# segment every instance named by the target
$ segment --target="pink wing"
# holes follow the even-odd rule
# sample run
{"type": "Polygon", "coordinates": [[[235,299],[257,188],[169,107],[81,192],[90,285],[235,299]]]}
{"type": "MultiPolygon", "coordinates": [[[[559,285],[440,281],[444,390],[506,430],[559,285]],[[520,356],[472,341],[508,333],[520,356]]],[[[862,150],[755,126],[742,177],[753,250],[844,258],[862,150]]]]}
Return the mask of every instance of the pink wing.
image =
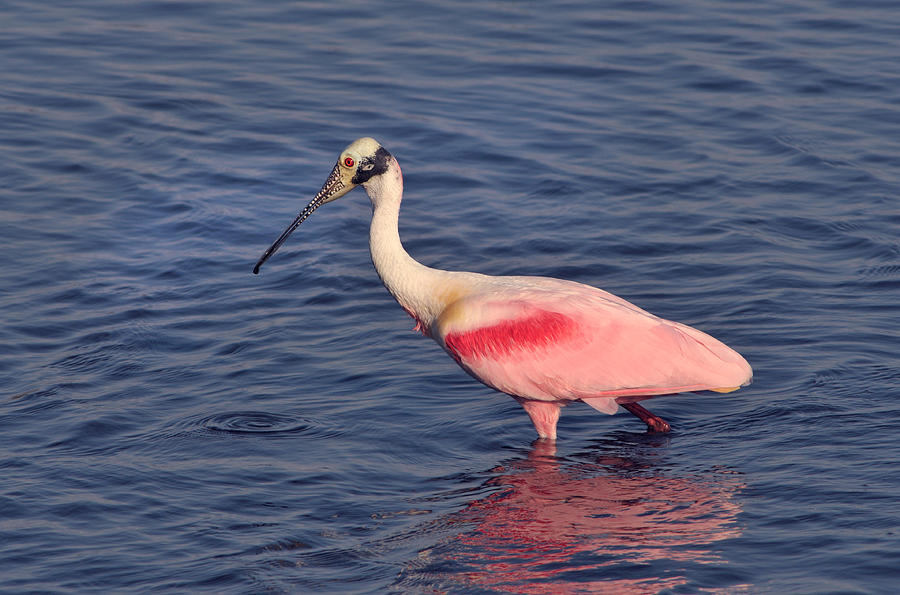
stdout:
{"type": "Polygon", "coordinates": [[[467,372],[492,388],[519,397],[549,401],[582,399],[601,411],[612,413],[617,409],[612,398],[666,394],[707,389],[732,389],[748,383],[752,374],[750,367],[740,355],[719,341],[689,326],[661,319],[607,292],[576,283],[542,279],[536,288],[501,287],[465,298],[453,306],[453,321],[439,321],[435,337],[467,372]]]}

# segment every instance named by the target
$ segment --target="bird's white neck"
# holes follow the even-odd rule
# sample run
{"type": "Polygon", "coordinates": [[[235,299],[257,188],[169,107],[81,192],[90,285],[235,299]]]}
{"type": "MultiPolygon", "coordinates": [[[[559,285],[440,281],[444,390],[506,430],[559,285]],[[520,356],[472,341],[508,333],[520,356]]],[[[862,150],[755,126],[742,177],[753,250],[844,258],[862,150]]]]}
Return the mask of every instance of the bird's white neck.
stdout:
{"type": "Polygon", "coordinates": [[[398,228],[399,213],[403,189],[402,173],[396,160],[392,156],[389,168],[384,174],[375,176],[364,185],[373,207],[373,215],[370,228],[370,251],[374,266],[384,285],[406,311],[418,321],[418,329],[428,334],[431,326],[443,310],[453,293],[455,273],[429,268],[413,259],[402,246],[398,228]]]}

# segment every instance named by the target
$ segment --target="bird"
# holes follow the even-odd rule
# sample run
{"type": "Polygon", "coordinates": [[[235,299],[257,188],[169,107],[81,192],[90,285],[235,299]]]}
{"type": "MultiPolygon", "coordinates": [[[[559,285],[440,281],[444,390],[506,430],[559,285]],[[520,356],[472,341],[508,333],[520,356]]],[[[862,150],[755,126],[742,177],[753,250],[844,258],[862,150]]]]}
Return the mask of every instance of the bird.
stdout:
{"type": "Polygon", "coordinates": [[[751,383],[752,368],[740,354],[713,337],[690,326],[660,318],[607,291],[577,282],[540,276],[491,276],[473,272],[440,270],[418,263],[403,247],[399,233],[399,214],[403,193],[403,175],[397,159],[374,138],[364,137],[352,142],[342,152],[322,188],[254,265],[254,275],[315,210],[362,185],[372,204],[369,244],[372,263],[386,289],[415,321],[415,330],[434,340],[465,372],[489,387],[514,398],[529,416],[540,439],[556,440],[561,407],[580,401],[605,414],[615,414],[620,406],[644,422],[649,433],[669,432],[671,425],[639,404],[641,400],[660,395],[709,390],[728,393],[751,383]]]}

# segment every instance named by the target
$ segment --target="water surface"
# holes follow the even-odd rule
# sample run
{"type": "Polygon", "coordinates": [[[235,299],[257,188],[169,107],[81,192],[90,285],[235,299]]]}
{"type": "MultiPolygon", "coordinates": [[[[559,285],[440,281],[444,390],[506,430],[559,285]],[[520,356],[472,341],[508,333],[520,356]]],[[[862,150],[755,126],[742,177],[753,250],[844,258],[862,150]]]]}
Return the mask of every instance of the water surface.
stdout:
{"type": "Polygon", "coordinates": [[[892,3],[828,1],[557,4],[485,2],[248,2],[32,3],[0,2],[0,256],[0,387],[0,591],[17,592],[561,593],[565,592],[890,593],[900,581],[898,303],[900,284],[900,17],[892,3]],[[533,443],[533,428],[517,403],[470,380],[435,344],[410,331],[412,322],[380,285],[367,254],[368,202],[361,190],[317,212],[261,272],[251,275],[253,263],[324,181],[340,150],[358,136],[375,136],[401,161],[407,186],[400,231],[409,252],[430,267],[553,276],[601,286],[659,315],[697,326],[740,350],[755,368],[754,385],[729,395],[684,395],[655,399],[647,406],[673,424],[673,433],[654,436],[629,415],[604,416],[583,405],[564,409],[556,447],[533,443]]]}

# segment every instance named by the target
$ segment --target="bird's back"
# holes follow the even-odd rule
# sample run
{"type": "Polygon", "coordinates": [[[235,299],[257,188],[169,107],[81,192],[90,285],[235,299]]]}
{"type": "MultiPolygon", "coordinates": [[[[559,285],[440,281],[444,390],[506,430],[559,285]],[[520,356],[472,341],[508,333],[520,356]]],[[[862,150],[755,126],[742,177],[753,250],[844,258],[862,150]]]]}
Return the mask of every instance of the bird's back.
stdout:
{"type": "Polygon", "coordinates": [[[495,389],[523,398],[549,401],[651,395],[711,389],[725,391],[748,384],[753,371],[739,354],[714,338],[692,327],[661,319],[606,291],[573,282],[537,277],[487,278],[471,293],[448,305],[439,317],[431,334],[468,373],[495,389]]]}

